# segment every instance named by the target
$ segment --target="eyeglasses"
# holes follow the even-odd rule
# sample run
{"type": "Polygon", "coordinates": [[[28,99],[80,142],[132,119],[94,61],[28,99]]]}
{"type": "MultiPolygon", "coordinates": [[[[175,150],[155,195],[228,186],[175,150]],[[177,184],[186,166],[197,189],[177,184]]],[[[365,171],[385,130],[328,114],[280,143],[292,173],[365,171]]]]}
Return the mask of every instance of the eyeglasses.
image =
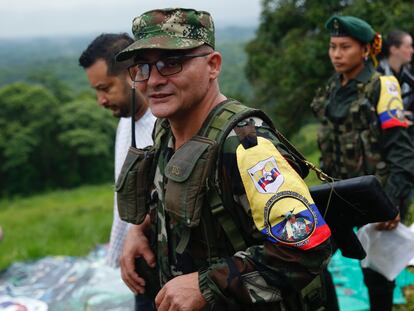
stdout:
{"type": "Polygon", "coordinates": [[[167,57],[150,63],[137,63],[127,68],[131,79],[135,82],[141,82],[145,81],[149,79],[153,64],[161,76],[168,76],[176,74],[182,71],[184,62],[190,59],[207,56],[212,53],[207,53],[195,55],[184,55],[167,57]]]}

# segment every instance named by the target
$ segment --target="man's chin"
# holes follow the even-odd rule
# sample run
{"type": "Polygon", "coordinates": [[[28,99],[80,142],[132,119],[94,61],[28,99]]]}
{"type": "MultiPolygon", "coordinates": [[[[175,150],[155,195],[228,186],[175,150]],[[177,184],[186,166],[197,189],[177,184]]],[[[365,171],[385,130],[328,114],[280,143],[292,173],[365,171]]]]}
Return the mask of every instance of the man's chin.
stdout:
{"type": "Polygon", "coordinates": [[[344,68],[341,66],[334,66],[334,69],[336,73],[342,74],[347,71],[344,69],[346,68],[344,68]]]}
{"type": "Polygon", "coordinates": [[[112,111],[112,115],[117,118],[121,118],[121,115],[119,111],[112,111]]]}
{"type": "Polygon", "coordinates": [[[116,111],[112,111],[112,115],[117,118],[129,118],[131,116],[129,112],[120,111],[118,110],[114,110],[116,111]]]}
{"type": "Polygon", "coordinates": [[[157,118],[169,118],[171,116],[171,112],[169,110],[163,109],[159,109],[159,107],[153,108],[155,107],[150,107],[151,113],[157,118]]]}

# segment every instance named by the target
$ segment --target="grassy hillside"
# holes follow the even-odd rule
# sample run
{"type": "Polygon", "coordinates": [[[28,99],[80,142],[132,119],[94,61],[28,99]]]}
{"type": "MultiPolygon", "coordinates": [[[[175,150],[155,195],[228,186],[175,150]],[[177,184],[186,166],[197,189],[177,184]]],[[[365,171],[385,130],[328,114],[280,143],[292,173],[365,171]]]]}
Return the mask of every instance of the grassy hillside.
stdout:
{"type": "Polygon", "coordinates": [[[38,195],[26,198],[18,198],[11,200],[4,199],[0,201],[0,223],[4,231],[4,239],[0,244],[0,270],[6,267],[14,261],[33,259],[49,255],[69,255],[80,256],[85,255],[98,243],[104,243],[108,241],[112,218],[113,186],[108,184],[97,186],[85,186],[73,190],[61,191],[38,195]]]}
{"type": "MultiPolygon", "coordinates": [[[[108,241],[112,218],[113,187],[110,183],[98,186],[84,186],[72,190],[58,191],[37,195],[25,198],[5,199],[0,200],[0,224],[3,228],[5,237],[0,244],[0,270],[6,267],[15,261],[29,260],[49,255],[67,255],[80,256],[85,255],[98,243],[104,243],[108,241]]],[[[309,125],[301,130],[293,140],[296,146],[316,163],[318,152],[315,147],[314,140],[316,125],[309,125]]],[[[319,183],[315,176],[312,172],[307,179],[308,184],[319,183]]]]}

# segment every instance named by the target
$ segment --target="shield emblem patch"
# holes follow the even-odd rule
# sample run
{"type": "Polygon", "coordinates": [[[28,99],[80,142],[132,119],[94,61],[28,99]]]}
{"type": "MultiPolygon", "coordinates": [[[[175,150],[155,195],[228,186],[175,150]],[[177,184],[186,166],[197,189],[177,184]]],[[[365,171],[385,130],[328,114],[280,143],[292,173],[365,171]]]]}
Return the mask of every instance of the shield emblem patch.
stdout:
{"type": "Polygon", "coordinates": [[[248,169],[249,176],[250,176],[257,190],[261,193],[276,193],[279,188],[283,183],[284,179],[283,175],[281,174],[274,157],[268,157],[270,158],[261,161],[257,163],[252,167],[248,169]]]}

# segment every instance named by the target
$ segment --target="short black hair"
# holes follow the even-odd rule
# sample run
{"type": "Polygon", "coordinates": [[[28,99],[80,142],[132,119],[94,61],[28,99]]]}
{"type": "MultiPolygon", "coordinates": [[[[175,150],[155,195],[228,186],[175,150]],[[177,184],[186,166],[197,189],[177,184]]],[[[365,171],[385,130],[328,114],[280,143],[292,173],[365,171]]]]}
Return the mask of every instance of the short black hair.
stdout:
{"type": "Polygon", "coordinates": [[[394,29],[396,30],[393,30],[389,33],[384,41],[384,52],[387,57],[389,56],[391,47],[394,46],[398,49],[401,45],[404,37],[410,35],[409,33],[398,29],[394,29]]]}
{"type": "Polygon", "coordinates": [[[92,66],[97,60],[102,59],[105,61],[108,67],[108,74],[113,75],[117,75],[122,72],[129,66],[130,62],[116,62],[115,55],[135,41],[126,33],[115,34],[111,33],[103,33],[94,39],[82,53],[79,59],[79,64],[82,68],[86,69],[92,66]]]}

